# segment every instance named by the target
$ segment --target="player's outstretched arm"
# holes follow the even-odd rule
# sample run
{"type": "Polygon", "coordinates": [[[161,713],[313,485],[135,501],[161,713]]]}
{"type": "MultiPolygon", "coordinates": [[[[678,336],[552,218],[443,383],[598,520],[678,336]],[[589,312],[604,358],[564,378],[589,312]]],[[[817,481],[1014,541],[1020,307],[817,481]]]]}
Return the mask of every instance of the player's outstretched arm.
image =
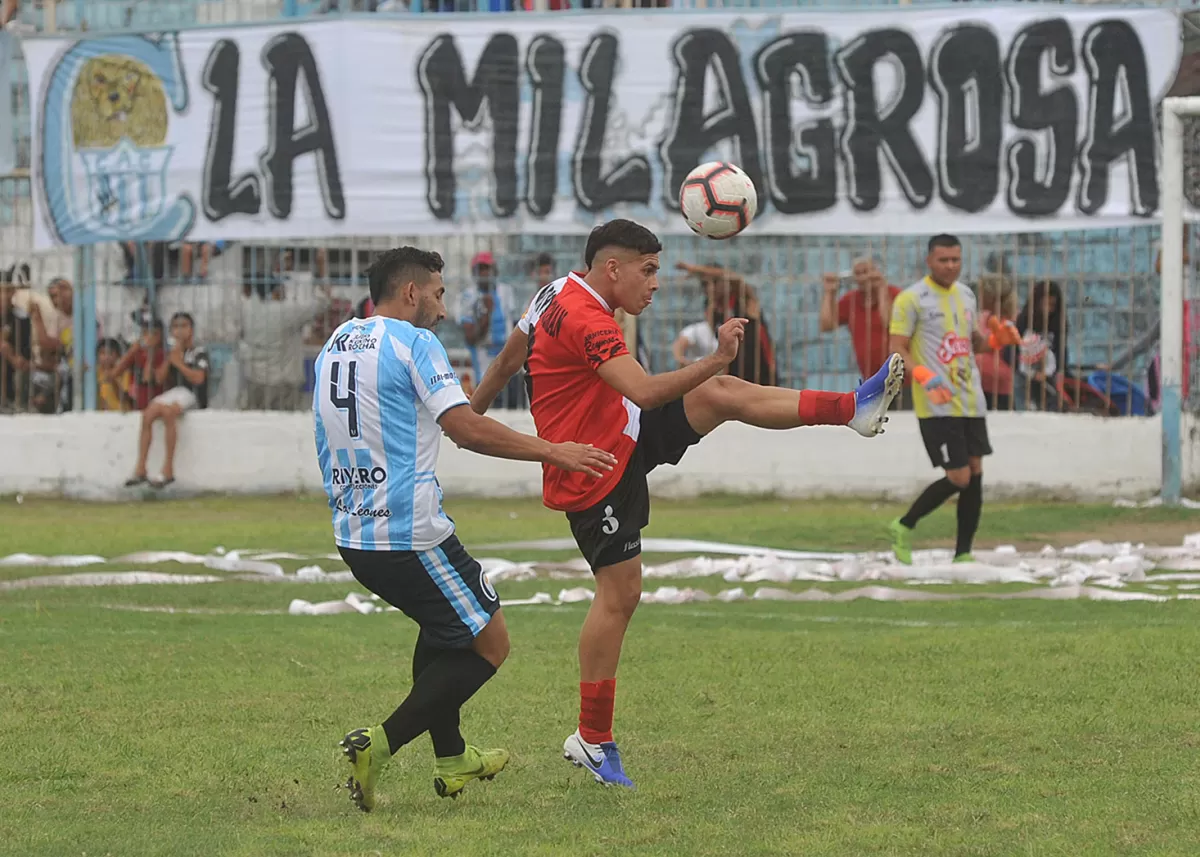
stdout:
{"type": "Polygon", "coordinates": [[[519,370],[528,352],[529,336],[518,327],[513,329],[500,353],[491,363],[478,383],[470,398],[471,408],[476,414],[484,414],[511,379],[519,370]]]}
{"type": "Polygon", "coordinates": [[[605,361],[596,370],[601,379],[643,410],[649,410],[680,398],[712,377],[721,373],[736,356],[744,334],[745,319],[736,318],[726,321],[718,331],[718,350],[712,354],[678,370],[658,375],[648,375],[637,361],[627,353],[605,361]]]}
{"type": "Polygon", "coordinates": [[[569,471],[586,473],[597,478],[612,470],[617,460],[609,452],[587,445],[572,443],[553,444],[536,437],[517,432],[490,418],[475,413],[471,408],[458,406],[446,411],[439,419],[440,427],[458,446],[488,456],[514,460],[537,461],[569,471]]]}

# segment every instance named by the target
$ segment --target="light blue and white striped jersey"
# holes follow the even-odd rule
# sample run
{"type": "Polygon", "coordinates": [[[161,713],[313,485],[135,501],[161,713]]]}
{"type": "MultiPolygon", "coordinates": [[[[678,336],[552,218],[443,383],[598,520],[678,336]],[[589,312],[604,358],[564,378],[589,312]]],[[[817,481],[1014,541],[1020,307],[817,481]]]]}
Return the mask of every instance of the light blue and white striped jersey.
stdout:
{"type": "Polygon", "coordinates": [[[469,404],[440,341],[430,332],[399,320],[377,316],[365,319],[353,319],[339,326],[322,349],[315,363],[314,419],[317,454],[332,514],[336,545],[360,550],[423,551],[436,547],[454,532],[454,525],[441,508],[442,493],[435,476],[441,433],[437,420],[450,408],[469,404]]]}

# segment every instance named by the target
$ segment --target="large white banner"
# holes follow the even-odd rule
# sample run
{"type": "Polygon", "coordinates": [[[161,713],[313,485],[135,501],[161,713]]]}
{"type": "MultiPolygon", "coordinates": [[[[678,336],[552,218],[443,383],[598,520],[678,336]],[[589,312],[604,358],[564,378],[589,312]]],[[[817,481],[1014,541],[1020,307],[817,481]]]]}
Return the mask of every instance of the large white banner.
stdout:
{"type": "Polygon", "coordinates": [[[677,209],[677,188],[691,167],[715,156],[738,162],[759,187],[759,217],[750,234],[992,232],[1124,225],[1152,220],[1160,201],[1156,104],[1174,79],[1180,47],[1178,18],[1166,10],[1022,7],[773,14],[720,13],[388,18],[82,40],[32,40],[26,44],[33,108],[37,247],[114,240],[255,239],[502,232],[579,233],[612,216],[630,216],[661,232],[687,232],[677,209]]]}

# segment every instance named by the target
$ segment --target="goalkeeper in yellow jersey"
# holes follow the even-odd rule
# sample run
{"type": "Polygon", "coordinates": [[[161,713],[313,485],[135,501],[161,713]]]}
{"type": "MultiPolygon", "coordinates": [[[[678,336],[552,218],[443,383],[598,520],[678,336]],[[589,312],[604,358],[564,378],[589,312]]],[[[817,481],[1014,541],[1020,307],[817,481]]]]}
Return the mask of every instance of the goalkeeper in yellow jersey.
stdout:
{"type": "Polygon", "coordinates": [[[986,422],[986,403],[974,354],[1020,343],[1020,334],[1012,323],[996,320],[989,336],[979,332],[977,304],[974,293],[958,281],[962,265],[961,243],[955,236],[940,233],[929,240],[927,258],[928,274],[895,298],[890,325],[890,350],[900,354],[911,371],[914,405],[925,447],[935,468],[943,468],[946,476],[927,486],[905,515],[889,525],[894,552],[899,563],[912,564],[911,534],[919,521],[958,493],[956,562],[972,562],[971,549],[982,511],[982,458],[991,454],[986,422]]]}

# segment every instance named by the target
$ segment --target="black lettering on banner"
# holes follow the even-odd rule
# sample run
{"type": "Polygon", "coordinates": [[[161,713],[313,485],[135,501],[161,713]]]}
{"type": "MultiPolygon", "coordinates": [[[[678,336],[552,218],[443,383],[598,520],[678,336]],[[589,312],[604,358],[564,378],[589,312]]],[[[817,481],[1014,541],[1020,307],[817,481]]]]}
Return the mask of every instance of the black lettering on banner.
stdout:
{"type": "Polygon", "coordinates": [[[222,38],[211,49],[202,74],[202,86],[213,95],[214,107],[204,165],[201,194],[202,205],[205,216],[210,222],[217,222],[233,214],[255,215],[261,210],[261,194],[259,177],[251,171],[233,181],[231,177],[234,150],[239,81],[240,53],[236,42],[222,38]]]}
{"type": "Polygon", "coordinates": [[[578,206],[589,212],[600,212],[622,202],[647,204],[651,194],[651,176],[649,161],[642,155],[630,156],[614,167],[605,176],[601,176],[603,143],[608,121],[618,54],[618,39],[613,33],[600,33],[593,37],[585,49],[578,74],[581,85],[587,94],[573,160],[573,187],[578,206]]]}
{"type": "Polygon", "coordinates": [[[1144,53],[1136,31],[1127,22],[1113,19],[1099,22],[1088,28],[1081,41],[1081,53],[1090,84],[1090,99],[1087,123],[1079,160],[1081,179],[1076,205],[1082,213],[1094,214],[1107,202],[1111,169],[1115,162],[1127,156],[1132,213],[1139,216],[1151,216],[1159,205],[1154,108],[1150,101],[1148,75],[1144,53]],[[1116,116],[1118,93],[1124,110],[1116,116]]]}
{"type": "Polygon", "coordinates": [[[763,132],[768,153],[765,176],[772,204],[782,214],[799,214],[825,210],[837,204],[837,182],[836,132],[832,120],[827,118],[807,122],[799,128],[794,137],[790,106],[792,98],[792,80],[798,78],[805,101],[811,105],[828,105],[833,99],[833,81],[829,66],[829,41],[823,32],[800,32],[781,37],[767,44],[755,55],[754,66],[763,101],[763,132]],[[793,166],[793,154],[797,151],[807,158],[808,168],[798,173],[793,166]]]}
{"type": "Polygon", "coordinates": [[[562,113],[565,70],[565,50],[561,41],[549,35],[539,35],[534,37],[527,51],[526,68],[533,89],[532,124],[526,164],[525,204],[534,216],[543,217],[551,213],[558,179],[558,160],[562,113]]]}
{"type": "Polygon", "coordinates": [[[491,208],[495,217],[507,217],[515,212],[518,200],[516,167],[519,106],[519,51],[516,38],[508,33],[497,33],[488,40],[479,59],[472,80],[468,80],[454,37],[448,34],[437,36],[418,59],[417,76],[425,101],[425,167],[428,206],[438,219],[450,219],[455,215],[457,182],[454,170],[454,136],[450,108],[456,109],[467,130],[479,131],[486,115],[492,123],[492,183],[491,208]]]}
{"type": "Polygon", "coordinates": [[[1076,68],[1072,30],[1067,20],[1059,18],[1034,22],[1021,29],[1010,44],[1005,64],[1009,93],[1009,123],[1024,132],[1049,132],[1045,134],[1021,134],[1005,148],[1005,161],[1008,166],[1007,207],[1015,214],[1030,217],[1048,216],[1058,211],[1069,196],[1075,155],[1078,107],[1074,90],[1069,80],[1076,68]],[[1042,65],[1047,65],[1051,76],[1060,84],[1043,90],[1042,65]],[[1046,150],[1039,156],[1037,139],[1045,136],[1046,150]]]}
{"type": "Polygon", "coordinates": [[[975,214],[989,207],[999,191],[999,159],[1003,138],[1003,92],[1000,46],[996,35],[988,28],[975,25],[963,25],[948,29],[939,36],[931,52],[928,75],[939,101],[937,162],[940,196],[949,207],[975,214]]]}
{"type": "Polygon", "coordinates": [[[844,101],[845,121],[840,143],[846,168],[849,200],[859,211],[871,211],[879,206],[882,178],[879,157],[881,152],[886,156],[910,206],[920,210],[928,205],[933,195],[933,177],[909,124],[921,106],[924,96],[924,71],[921,54],[911,35],[899,29],[880,29],[866,32],[837,53],[836,60],[839,74],[846,88],[844,101]],[[890,57],[900,90],[888,106],[880,105],[875,83],[875,70],[879,62],[890,57]]]}
{"type": "Polygon", "coordinates": [[[726,32],[716,29],[702,28],[683,32],[674,43],[672,54],[677,70],[671,120],[660,148],[664,171],[663,192],[665,202],[670,210],[680,210],[680,189],[688,173],[700,163],[701,157],[717,143],[733,137],[737,148],[736,161],[758,188],[763,183],[755,118],[741,67],[738,50],[726,32]],[[705,83],[710,67],[717,84],[717,110],[705,115],[705,83]]]}
{"type": "Polygon", "coordinates": [[[266,180],[266,195],[269,209],[276,218],[285,219],[290,216],[293,202],[293,176],[295,159],[310,153],[315,155],[319,182],[325,213],[330,218],[340,220],[346,217],[345,197],[337,157],[332,124],[315,57],[306,39],[296,33],[288,32],[274,37],[263,47],[262,62],[268,73],[269,143],[261,158],[261,167],[266,180]],[[301,75],[309,123],[300,128],[295,128],[295,97],[301,75]]]}

